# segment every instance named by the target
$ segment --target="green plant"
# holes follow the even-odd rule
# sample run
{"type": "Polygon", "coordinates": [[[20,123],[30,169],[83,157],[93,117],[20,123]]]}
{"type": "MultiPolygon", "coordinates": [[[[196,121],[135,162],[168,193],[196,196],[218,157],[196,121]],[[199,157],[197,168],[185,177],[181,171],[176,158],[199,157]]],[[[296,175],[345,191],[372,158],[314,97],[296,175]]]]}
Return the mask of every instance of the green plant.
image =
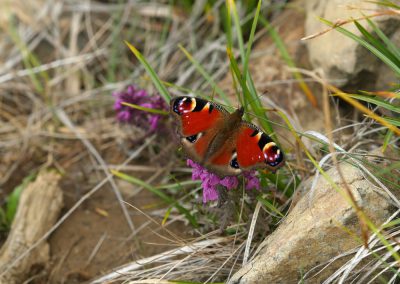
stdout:
{"type": "Polygon", "coordinates": [[[6,232],[10,230],[12,222],[13,222],[21,195],[22,192],[27,186],[31,181],[33,181],[36,176],[36,173],[32,173],[23,179],[22,183],[14,188],[12,192],[8,196],[5,203],[4,208],[0,208],[0,231],[6,232]]]}

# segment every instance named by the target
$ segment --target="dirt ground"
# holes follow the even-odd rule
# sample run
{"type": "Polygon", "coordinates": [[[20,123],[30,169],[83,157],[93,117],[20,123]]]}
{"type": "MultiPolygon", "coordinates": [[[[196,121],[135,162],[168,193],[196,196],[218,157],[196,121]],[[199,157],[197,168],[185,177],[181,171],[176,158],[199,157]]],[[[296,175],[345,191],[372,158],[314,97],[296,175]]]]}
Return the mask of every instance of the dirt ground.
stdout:
{"type": "MultiPolygon", "coordinates": [[[[169,249],[173,246],[171,235],[161,228],[159,224],[154,223],[142,214],[131,208],[129,210],[136,230],[141,230],[133,237],[130,229],[118,203],[111,188],[104,187],[89,199],[70,216],[51,237],[49,241],[51,248],[51,263],[46,275],[48,283],[80,283],[84,280],[88,280],[118,266],[140,258],[153,255],[169,249]]],[[[161,208],[160,200],[147,191],[143,191],[127,202],[146,212],[146,206],[154,210],[154,206],[161,208]]],[[[183,223],[178,222],[166,227],[181,237],[186,229],[183,223]]],[[[72,197],[67,197],[65,209],[67,209],[75,203],[72,197]]],[[[155,218],[156,221],[161,222],[160,218],[155,218]]]]}

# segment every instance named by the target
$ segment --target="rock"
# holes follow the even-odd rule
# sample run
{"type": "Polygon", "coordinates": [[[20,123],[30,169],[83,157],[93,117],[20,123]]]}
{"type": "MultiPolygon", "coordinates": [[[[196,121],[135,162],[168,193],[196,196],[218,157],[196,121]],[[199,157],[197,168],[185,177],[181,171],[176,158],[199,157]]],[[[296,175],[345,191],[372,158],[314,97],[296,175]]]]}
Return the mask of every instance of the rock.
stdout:
{"type": "MultiPolygon", "coordinates": [[[[310,61],[314,68],[318,68],[322,69],[327,79],[332,80],[336,86],[355,85],[359,88],[373,88],[377,82],[378,70],[383,64],[370,52],[355,41],[336,31],[332,30],[320,36],[306,41],[310,61]]],[[[365,14],[374,14],[374,11],[382,10],[382,6],[368,1],[358,0],[342,0],[330,1],[308,0],[306,4],[307,15],[305,25],[305,31],[306,35],[313,35],[325,30],[330,27],[318,20],[318,16],[335,23],[339,20],[343,20],[356,19],[361,17],[365,14]]],[[[384,16],[380,16],[372,19],[385,34],[390,38],[396,31],[400,30],[399,22],[399,18],[384,16]]],[[[349,23],[343,27],[359,36],[361,34],[353,23],[349,23]]],[[[360,24],[370,30],[365,20],[360,20],[360,24]]]]}
{"type": "Polygon", "coordinates": [[[50,258],[49,251],[49,245],[45,242],[41,242],[28,253],[26,252],[43,237],[54,224],[56,222],[63,205],[63,194],[58,184],[61,175],[51,172],[43,172],[38,175],[35,181],[29,184],[22,192],[16,214],[8,237],[0,251],[0,283],[5,283],[10,284],[23,282],[33,268],[42,267],[46,265],[50,258]]]}
{"type": "MultiPolygon", "coordinates": [[[[255,283],[297,283],[306,272],[318,265],[324,263],[341,254],[351,249],[361,245],[344,227],[360,236],[360,227],[356,212],[343,196],[332,187],[324,178],[320,176],[313,194],[309,191],[302,197],[279,227],[265,239],[259,248],[259,252],[257,256],[235,274],[228,283],[232,284],[255,283]]],[[[340,169],[359,206],[363,208],[365,213],[375,225],[379,226],[388,218],[395,209],[386,193],[375,188],[364,177],[360,170],[348,164],[341,164],[340,169]]],[[[320,283],[348,259],[341,258],[330,265],[314,278],[306,279],[307,283],[320,283]]],[[[326,172],[341,189],[344,184],[335,166],[326,172]]],[[[303,184],[303,190],[311,184],[312,178],[303,184]]]]}

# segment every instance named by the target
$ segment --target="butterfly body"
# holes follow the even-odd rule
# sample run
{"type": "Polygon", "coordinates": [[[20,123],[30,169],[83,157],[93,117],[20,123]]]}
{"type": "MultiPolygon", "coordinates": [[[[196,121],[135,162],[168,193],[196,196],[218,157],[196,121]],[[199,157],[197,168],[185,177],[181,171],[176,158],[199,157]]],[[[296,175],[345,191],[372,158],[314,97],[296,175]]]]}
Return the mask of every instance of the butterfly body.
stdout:
{"type": "Polygon", "coordinates": [[[251,170],[257,168],[267,168],[273,171],[283,165],[284,161],[283,153],[268,135],[259,130],[255,125],[246,122],[242,120],[244,111],[242,107],[231,114],[218,104],[199,98],[185,96],[174,98],[171,102],[170,112],[175,118],[177,122],[178,128],[177,132],[181,142],[182,146],[188,157],[213,172],[220,176],[231,176],[240,174],[243,170],[251,170]]]}

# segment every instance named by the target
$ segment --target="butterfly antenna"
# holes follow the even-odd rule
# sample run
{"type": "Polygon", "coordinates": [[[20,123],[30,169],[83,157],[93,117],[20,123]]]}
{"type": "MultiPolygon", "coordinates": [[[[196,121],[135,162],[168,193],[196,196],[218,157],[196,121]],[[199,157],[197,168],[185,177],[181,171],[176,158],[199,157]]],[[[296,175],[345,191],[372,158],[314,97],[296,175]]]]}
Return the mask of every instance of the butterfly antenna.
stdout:
{"type": "Polygon", "coordinates": [[[211,101],[214,101],[215,92],[215,88],[214,86],[211,96],[211,101]]]}
{"type": "Polygon", "coordinates": [[[260,94],[256,96],[257,97],[247,102],[245,109],[247,109],[247,106],[251,104],[253,102],[260,98],[264,95],[268,93],[268,90],[266,90],[260,94]]]}

